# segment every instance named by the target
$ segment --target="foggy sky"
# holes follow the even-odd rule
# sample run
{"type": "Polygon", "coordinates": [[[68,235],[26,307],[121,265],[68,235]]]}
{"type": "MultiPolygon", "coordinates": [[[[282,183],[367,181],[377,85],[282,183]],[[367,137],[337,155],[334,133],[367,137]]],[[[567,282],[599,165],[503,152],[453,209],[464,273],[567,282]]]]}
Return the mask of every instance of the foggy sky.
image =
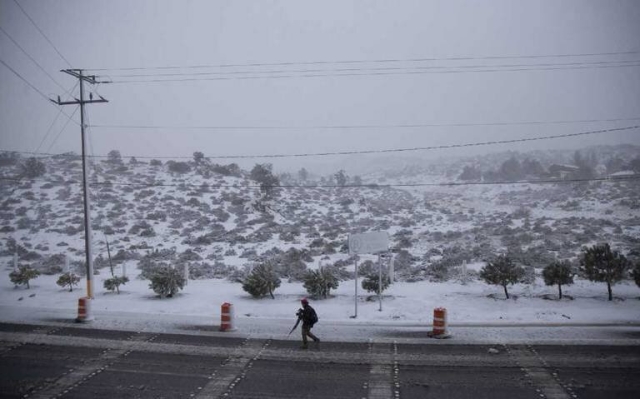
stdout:
{"type": "MultiPolygon", "coordinates": [[[[168,1],[17,0],[73,68],[112,68],[324,62],[283,66],[89,71],[112,81],[131,79],[118,76],[127,74],[259,71],[432,66],[450,67],[574,63],[579,67],[585,63],[640,60],[640,1],[424,1],[168,1]],[[380,63],[325,64],[336,61],[391,60],[403,61],[380,63]],[[562,57],[486,59],[490,57],[541,56],[566,55],[562,57]],[[618,52],[636,53],[583,56],[568,55],[618,52]],[[469,60],[450,60],[455,57],[474,58],[469,60]],[[418,63],[408,60],[434,58],[418,63]]],[[[89,131],[92,155],[104,155],[116,148],[126,157],[189,157],[197,150],[208,156],[307,153],[435,146],[565,134],[640,124],[640,66],[625,67],[450,73],[426,73],[184,81],[178,82],[105,84],[87,89],[104,96],[110,103],[87,105],[89,125],[235,127],[231,129],[128,129],[92,127],[89,131]],[[321,126],[432,124],[436,125],[620,119],[625,121],[492,126],[435,126],[412,128],[325,129],[321,126]],[[236,127],[278,127],[283,129],[240,129],[236,127]]],[[[46,139],[44,135],[58,113],[58,107],[49,103],[5,67],[0,64],[0,149],[57,153],[80,150],[80,128],[72,122],[61,132],[67,118],[60,115],[46,139]]],[[[59,71],[69,67],[11,0],[0,0],[0,25],[67,91],[77,82],[59,71]]],[[[457,156],[472,152],[553,148],[577,148],[600,143],[640,143],[640,129],[529,143],[407,153],[413,156],[457,156]]],[[[48,97],[65,93],[0,31],[0,58],[48,97]]],[[[288,159],[298,165],[317,161],[316,157],[288,159]]],[[[278,160],[257,158],[243,163],[273,162],[278,160]]],[[[65,105],[64,112],[71,115],[75,107],[65,105]]]]}

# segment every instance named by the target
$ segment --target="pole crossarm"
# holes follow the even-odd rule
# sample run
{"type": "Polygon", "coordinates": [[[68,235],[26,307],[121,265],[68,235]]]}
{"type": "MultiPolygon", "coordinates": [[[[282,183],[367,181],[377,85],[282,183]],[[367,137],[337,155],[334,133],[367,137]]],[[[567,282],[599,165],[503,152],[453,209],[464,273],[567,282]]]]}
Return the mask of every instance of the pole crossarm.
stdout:
{"type": "Polygon", "coordinates": [[[101,98],[97,100],[86,100],[82,101],[78,99],[75,99],[75,101],[61,101],[59,96],[57,100],[56,100],[51,99],[49,100],[58,105],[70,105],[74,104],[78,105],[82,104],[99,103],[103,103],[110,102],[101,96],[98,96],[101,98]]]}

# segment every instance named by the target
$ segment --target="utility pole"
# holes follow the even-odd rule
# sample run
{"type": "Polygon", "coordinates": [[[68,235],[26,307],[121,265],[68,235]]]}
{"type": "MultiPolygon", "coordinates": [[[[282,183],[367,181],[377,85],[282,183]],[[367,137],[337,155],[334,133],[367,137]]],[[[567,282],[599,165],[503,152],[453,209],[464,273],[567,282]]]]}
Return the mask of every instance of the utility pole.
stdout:
{"type": "Polygon", "coordinates": [[[79,79],[80,98],[73,101],[61,101],[59,95],[56,101],[50,100],[58,105],[80,105],[81,129],[82,157],[84,214],[86,264],[87,282],[87,297],[92,299],[94,297],[93,288],[93,269],[91,237],[90,204],[89,199],[87,168],[86,164],[87,142],[85,135],[84,108],[84,104],[109,102],[101,96],[99,100],[94,100],[91,93],[89,101],[84,99],[84,82],[92,84],[97,84],[96,77],[93,75],[88,76],[83,74],[83,69],[67,69],[61,71],[79,79]]]}

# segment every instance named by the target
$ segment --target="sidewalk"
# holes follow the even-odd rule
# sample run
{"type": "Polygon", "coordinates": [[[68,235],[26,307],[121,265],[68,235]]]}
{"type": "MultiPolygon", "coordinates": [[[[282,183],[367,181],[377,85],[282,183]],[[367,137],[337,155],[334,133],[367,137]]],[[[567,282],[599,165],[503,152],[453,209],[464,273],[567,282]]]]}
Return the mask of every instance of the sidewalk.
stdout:
{"type": "MultiPolygon", "coordinates": [[[[482,323],[452,323],[448,325],[449,339],[433,339],[426,336],[433,326],[407,322],[381,322],[360,321],[356,319],[334,320],[322,319],[313,330],[324,341],[363,342],[367,341],[430,344],[489,344],[612,345],[640,345],[640,323],[608,323],[596,324],[574,323],[524,323],[520,324],[482,323]]],[[[68,327],[125,330],[147,332],[263,338],[282,340],[299,340],[300,328],[288,335],[295,322],[295,318],[288,319],[245,317],[236,317],[235,322],[236,330],[231,332],[219,332],[220,316],[146,314],[129,312],[93,311],[94,320],[86,323],[75,323],[76,312],[56,309],[30,308],[28,314],[18,314],[11,308],[0,305],[0,322],[13,323],[40,324],[68,327]]]]}

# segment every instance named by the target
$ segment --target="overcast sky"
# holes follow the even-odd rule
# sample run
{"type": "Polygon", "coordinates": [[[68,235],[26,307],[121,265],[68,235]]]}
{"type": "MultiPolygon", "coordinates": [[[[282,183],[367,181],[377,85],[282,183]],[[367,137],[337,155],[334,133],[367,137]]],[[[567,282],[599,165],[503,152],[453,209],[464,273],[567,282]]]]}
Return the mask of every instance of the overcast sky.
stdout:
{"type": "MultiPolygon", "coordinates": [[[[68,98],[63,89],[70,90],[77,81],[59,70],[79,67],[114,83],[86,88],[107,98],[109,103],[87,105],[91,153],[101,156],[116,148],[123,156],[178,157],[201,151],[207,156],[333,152],[449,145],[565,134],[640,125],[640,2],[607,0],[547,1],[407,1],[257,1],[162,1],[16,0],[58,51],[39,32],[13,0],[0,0],[0,59],[46,96],[68,98]],[[393,128],[388,125],[440,125],[393,128]],[[548,123],[541,122],[586,120],[590,122],[548,123]],[[29,57],[30,56],[52,77],[48,77],[29,57]],[[131,82],[169,79],[165,82],[131,82]]],[[[60,108],[50,103],[4,65],[0,64],[0,149],[54,153],[80,150],[80,128],[62,115],[56,120],[60,108]]],[[[472,149],[493,150],[540,148],[577,148],[596,143],[640,143],[639,129],[552,140],[410,153],[415,156],[460,155],[472,149]]],[[[70,116],[77,107],[69,105],[62,110],[70,116]]],[[[295,158],[302,165],[314,159],[295,158]]],[[[247,162],[274,162],[267,158],[247,162]]]]}

